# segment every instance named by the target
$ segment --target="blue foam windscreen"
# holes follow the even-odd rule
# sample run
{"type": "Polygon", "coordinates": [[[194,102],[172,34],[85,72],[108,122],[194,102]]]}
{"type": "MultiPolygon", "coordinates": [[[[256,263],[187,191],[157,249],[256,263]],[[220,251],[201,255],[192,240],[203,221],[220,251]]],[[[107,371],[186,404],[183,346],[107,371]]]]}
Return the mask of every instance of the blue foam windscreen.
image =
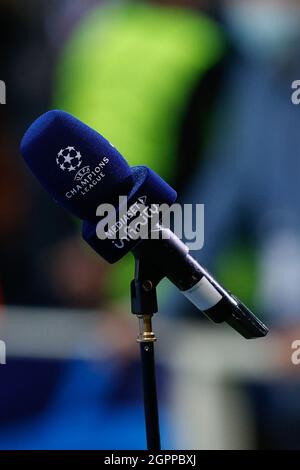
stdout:
{"type": "Polygon", "coordinates": [[[131,169],[125,159],[107,140],[94,130],[64,111],[54,110],[46,113],[37,119],[26,132],[21,143],[21,152],[32,172],[44,187],[56,201],[79,218],[86,219],[95,219],[96,208],[100,203],[113,201],[116,194],[126,194],[133,185],[133,181],[131,169]]]}
{"type": "Polygon", "coordinates": [[[26,132],[21,143],[21,151],[25,160],[32,172],[53,198],[62,206],[76,216],[84,220],[83,227],[83,238],[105,259],[111,263],[116,262],[135,247],[141,240],[123,239],[119,243],[109,238],[100,240],[97,235],[97,226],[101,221],[96,215],[96,210],[100,204],[112,204],[118,215],[120,210],[118,206],[119,196],[127,196],[127,203],[129,207],[141,200],[148,206],[152,204],[171,204],[176,200],[177,194],[168,184],[149,168],[144,166],[130,167],[122,155],[101,135],[74,117],[63,111],[56,110],[48,112],[37,119],[26,132]]]}

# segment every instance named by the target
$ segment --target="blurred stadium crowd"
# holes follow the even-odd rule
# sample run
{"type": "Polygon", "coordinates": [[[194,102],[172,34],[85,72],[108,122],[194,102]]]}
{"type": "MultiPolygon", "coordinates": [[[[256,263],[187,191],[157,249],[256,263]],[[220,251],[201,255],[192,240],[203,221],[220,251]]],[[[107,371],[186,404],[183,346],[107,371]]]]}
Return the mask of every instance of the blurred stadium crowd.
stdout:
{"type": "MultiPolygon", "coordinates": [[[[0,133],[0,278],[1,298],[4,305],[110,311],[113,331],[120,315],[126,316],[129,308],[129,283],[133,275],[133,264],[130,255],[116,266],[108,266],[81,241],[79,224],[50,200],[25,168],[19,154],[19,142],[26,128],[37,116],[51,108],[63,108],[102,133],[126,156],[131,165],[148,164],[178,190],[180,202],[205,204],[205,246],[195,257],[213,271],[227,287],[262,315],[289,351],[291,342],[300,332],[300,168],[299,109],[291,103],[291,83],[300,76],[300,0],[161,0],[151,1],[101,0],[0,0],[0,78],[7,84],[7,104],[0,107],[1,122],[0,133]]],[[[116,357],[114,363],[101,364],[77,363],[44,366],[20,361],[0,369],[0,448],[132,448],[144,445],[142,410],[140,404],[138,358],[130,352],[123,359],[116,357]],[[128,420],[132,422],[132,435],[127,429],[128,420]],[[112,413],[116,406],[124,413],[112,413]]],[[[277,384],[250,384],[248,392],[256,419],[257,448],[300,448],[300,389],[296,373],[277,384]]],[[[161,291],[165,311],[201,326],[200,315],[170,287],[164,285],[161,291]]],[[[167,400],[167,382],[160,393],[167,400]]]]}

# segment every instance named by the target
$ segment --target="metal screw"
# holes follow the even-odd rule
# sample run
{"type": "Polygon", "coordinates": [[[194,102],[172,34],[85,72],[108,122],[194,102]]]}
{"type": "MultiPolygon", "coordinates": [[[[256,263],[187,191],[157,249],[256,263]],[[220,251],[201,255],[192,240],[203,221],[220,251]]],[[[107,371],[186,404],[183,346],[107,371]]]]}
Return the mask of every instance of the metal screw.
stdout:
{"type": "Polygon", "coordinates": [[[146,292],[148,292],[152,290],[153,289],[153,285],[151,281],[150,280],[146,280],[148,281],[145,281],[142,285],[143,290],[146,292]]]}

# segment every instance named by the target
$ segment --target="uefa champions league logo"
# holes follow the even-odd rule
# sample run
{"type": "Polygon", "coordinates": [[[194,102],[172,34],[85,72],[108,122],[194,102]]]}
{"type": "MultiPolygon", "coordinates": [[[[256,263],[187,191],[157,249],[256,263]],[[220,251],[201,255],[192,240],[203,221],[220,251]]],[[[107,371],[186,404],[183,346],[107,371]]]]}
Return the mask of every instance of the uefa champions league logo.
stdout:
{"type": "Polygon", "coordinates": [[[82,158],[81,153],[71,146],[68,147],[60,150],[57,156],[56,161],[57,164],[62,171],[66,171],[70,172],[74,171],[80,167],[82,163],[82,158]]]}

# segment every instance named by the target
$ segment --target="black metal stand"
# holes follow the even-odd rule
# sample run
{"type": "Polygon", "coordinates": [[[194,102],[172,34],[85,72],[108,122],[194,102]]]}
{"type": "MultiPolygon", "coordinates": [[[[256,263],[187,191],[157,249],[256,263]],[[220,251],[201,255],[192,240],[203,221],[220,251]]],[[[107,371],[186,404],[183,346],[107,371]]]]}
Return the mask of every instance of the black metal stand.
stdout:
{"type": "Polygon", "coordinates": [[[157,451],[161,450],[158,407],[156,383],[154,345],[156,338],[152,328],[152,315],[158,311],[157,305],[156,286],[164,276],[160,274],[148,255],[145,252],[135,251],[135,277],[131,284],[131,300],[132,312],[139,317],[139,334],[137,340],[140,344],[142,372],[145,418],[147,442],[147,447],[149,451],[157,451]]]}
{"type": "Polygon", "coordinates": [[[145,417],[147,441],[147,449],[150,451],[157,451],[161,449],[160,436],[159,421],[158,406],[156,386],[154,349],[154,344],[150,343],[140,342],[142,369],[144,403],[145,417]]]}

